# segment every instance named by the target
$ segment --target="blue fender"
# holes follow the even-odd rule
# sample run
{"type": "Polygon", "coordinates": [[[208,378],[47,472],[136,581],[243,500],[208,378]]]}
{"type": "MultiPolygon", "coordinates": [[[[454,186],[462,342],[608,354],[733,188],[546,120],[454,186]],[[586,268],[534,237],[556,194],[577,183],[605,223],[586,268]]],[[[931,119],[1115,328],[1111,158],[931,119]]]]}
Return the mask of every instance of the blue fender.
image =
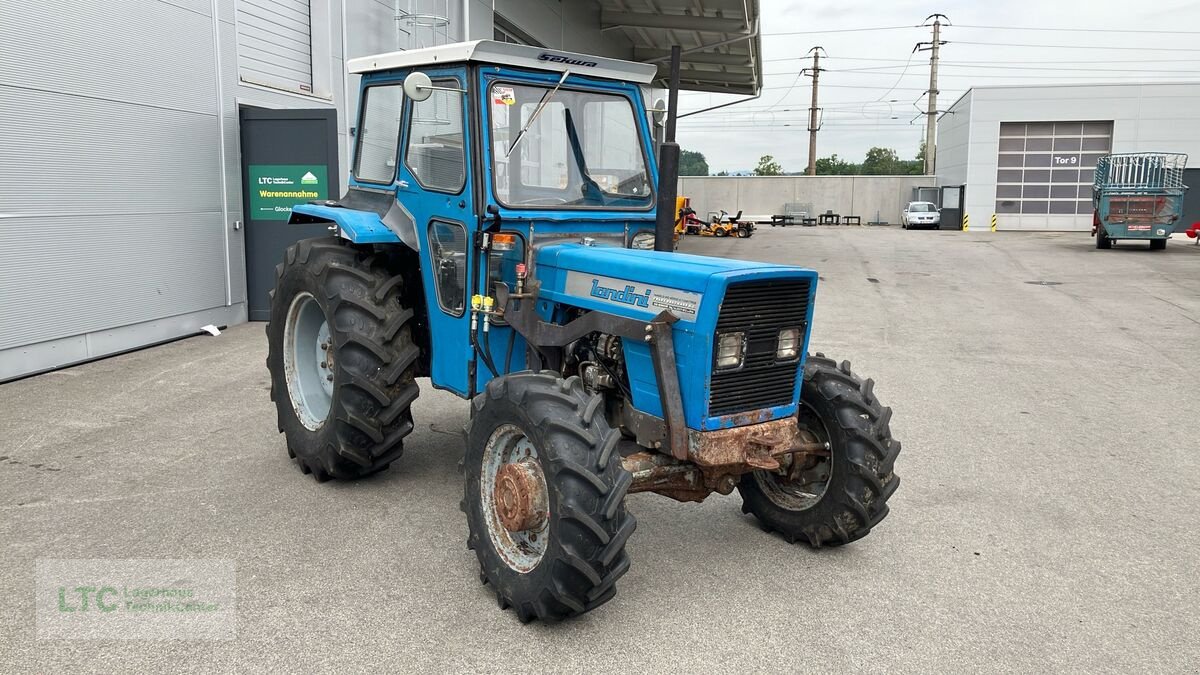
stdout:
{"type": "Polygon", "coordinates": [[[290,224],[301,223],[328,222],[338,225],[339,235],[355,243],[370,244],[402,243],[400,237],[388,227],[376,212],[310,203],[294,205],[289,221],[290,224]]]}

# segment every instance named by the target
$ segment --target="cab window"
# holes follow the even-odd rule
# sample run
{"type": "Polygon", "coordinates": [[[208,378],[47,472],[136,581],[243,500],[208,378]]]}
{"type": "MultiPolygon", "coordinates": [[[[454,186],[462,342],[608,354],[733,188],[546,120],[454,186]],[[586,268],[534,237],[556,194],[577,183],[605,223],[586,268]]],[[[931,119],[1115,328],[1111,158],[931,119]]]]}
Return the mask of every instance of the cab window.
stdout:
{"type": "Polygon", "coordinates": [[[365,89],[360,122],[357,132],[357,150],[353,174],[358,181],[389,184],[394,180],[403,100],[402,85],[396,84],[370,86],[365,89]]]}
{"type": "MultiPolygon", "coordinates": [[[[464,144],[463,93],[456,91],[434,90],[428,99],[412,104],[405,162],[414,177],[425,188],[436,191],[452,193],[459,193],[464,186],[466,171],[464,144]]],[[[432,82],[434,86],[456,88],[461,86],[456,79],[439,79],[432,82]]]]}

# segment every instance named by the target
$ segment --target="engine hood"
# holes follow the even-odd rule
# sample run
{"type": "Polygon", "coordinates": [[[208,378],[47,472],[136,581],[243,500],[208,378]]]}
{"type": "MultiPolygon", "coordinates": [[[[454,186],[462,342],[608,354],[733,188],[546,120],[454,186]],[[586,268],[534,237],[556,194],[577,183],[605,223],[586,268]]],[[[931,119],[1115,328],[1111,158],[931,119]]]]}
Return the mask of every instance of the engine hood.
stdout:
{"type": "Polygon", "coordinates": [[[676,253],[568,243],[548,246],[537,250],[535,273],[542,285],[543,296],[561,303],[626,315],[652,317],[665,309],[671,310],[682,321],[697,322],[705,296],[719,303],[726,286],[744,278],[765,279],[809,276],[815,284],[816,272],[800,267],[676,253]]]}

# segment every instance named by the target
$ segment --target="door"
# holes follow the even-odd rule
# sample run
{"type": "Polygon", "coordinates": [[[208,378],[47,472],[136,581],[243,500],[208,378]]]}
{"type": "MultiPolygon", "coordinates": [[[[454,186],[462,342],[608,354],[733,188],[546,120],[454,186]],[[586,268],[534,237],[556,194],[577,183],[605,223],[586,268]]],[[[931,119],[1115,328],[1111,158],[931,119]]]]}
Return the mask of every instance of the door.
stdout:
{"type": "Polygon", "coordinates": [[[471,290],[481,276],[471,266],[474,256],[472,242],[475,229],[473,183],[465,150],[470,142],[468,127],[468,97],[460,90],[466,86],[465,68],[425,70],[435,88],[425,101],[407,100],[403,126],[401,160],[397,173],[397,200],[413,217],[420,239],[428,244],[421,247],[421,266],[432,345],[431,378],[436,385],[466,396],[469,392],[468,367],[473,358],[469,327],[470,298],[480,290],[471,290]]]}
{"type": "Polygon", "coordinates": [[[339,197],[340,192],[331,186],[331,181],[339,181],[336,121],[336,111],[332,109],[266,109],[243,106],[239,110],[247,284],[249,320],[264,321],[269,317],[269,292],[274,286],[274,268],[282,259],[285,249],[299,239],[329,235],[327,228],[320,224],[291,225],[287,222],[294,204],[339,197]]]}
{"type": "Polygon", "coordinates": [[[941,210],[940,219],[940,229],[947,230],[961,230],[963,209],[965,200],[965,185],[958,186],[941,186],[939,190],[940,194],[937,199],[933,200],[941,210]]]}

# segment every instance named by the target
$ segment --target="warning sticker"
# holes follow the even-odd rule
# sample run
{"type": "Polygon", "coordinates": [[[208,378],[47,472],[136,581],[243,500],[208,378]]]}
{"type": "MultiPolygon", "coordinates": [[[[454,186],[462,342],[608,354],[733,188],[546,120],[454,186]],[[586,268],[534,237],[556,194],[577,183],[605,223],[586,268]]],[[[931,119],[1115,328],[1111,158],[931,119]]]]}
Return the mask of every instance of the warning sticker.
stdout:
{"type": "Polygon", "coordinates": [[[495,87],[493,90],[493,102],[496,104],[511,105],[515,105],[515,93],[513,88],[509,87],[495,87]]]}

